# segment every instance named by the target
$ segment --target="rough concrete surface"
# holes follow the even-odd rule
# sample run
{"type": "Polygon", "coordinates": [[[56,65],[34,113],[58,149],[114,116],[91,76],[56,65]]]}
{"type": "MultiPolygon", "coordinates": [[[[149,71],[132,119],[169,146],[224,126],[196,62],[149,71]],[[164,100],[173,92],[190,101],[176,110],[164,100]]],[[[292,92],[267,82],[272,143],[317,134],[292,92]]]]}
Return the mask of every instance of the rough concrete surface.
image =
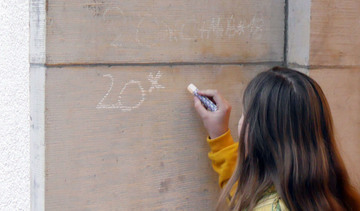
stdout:
{"type": "Polygon", "coordinates": [[[29,46],[28,40],[29,40],[28,26],[29,18],[29,0],[1,0],[0,3],[0,123],[0,190],[0,210],[30,210],[30,188],[29,177],[30,173],[29,136],[29,60],[28,56],[29,46]]]}

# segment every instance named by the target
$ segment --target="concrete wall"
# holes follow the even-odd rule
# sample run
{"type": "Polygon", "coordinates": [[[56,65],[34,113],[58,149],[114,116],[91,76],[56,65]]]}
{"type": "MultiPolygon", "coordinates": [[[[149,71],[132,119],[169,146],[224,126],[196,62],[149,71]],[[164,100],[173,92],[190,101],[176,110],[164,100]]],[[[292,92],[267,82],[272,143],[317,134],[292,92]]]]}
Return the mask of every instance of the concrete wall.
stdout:
{"type": "Polygon", "coordinates": [[[30,173],[29,148],[29,61],[28,57],[29,43],[28,23],[29,19],[29,6],[27,0],[1,0],[0,3],[0,123],[0,190],[0,210],[29,210],[30,206],[30,188],[29,177],[30,173]]]}
{"type": "MultiPolygon", "coordinates": [[[[311,14],[312,20],[310,29],[309,18],[304,19],[303,17],[310,17],[310,0],[300,3],[290,1],[289,9],[288,40],[288,50],[287,60],[293,67],[307,72],[319,82],[326,94],[333,112],[341,152],[343,155],[353,182],[359,190],[359,169],[353,168],[359,160],[359,131],[359,73],[359,43],[360,21],[356,12],[359,8],[359,3],[355,0],[349,1],[345,4],[326,4],[327,1],[315,0],[311,2],[311,14]],[[348,37],[344,39],[344,35],[340,35],[336,32],[344,32],[348,37]],[[300,23],[301,27],[293,28],[300,23]]],[[[29,49],[28,34],[29,0],[0,0],[0,118],[0,134],[2,138],[0,142],[0,210],[30,210],[30,201],[29,120],[29,64],[28,53],[29,49]]]]}
{"type": "Polygon", "coordinates": [[[32,158],[44,158],[33,164],[35,168],[44,163],[44,168],[34,170],[43,174],[34,175],[31,181],[34,192],[32,207],[37,210],[76,210],[80,209],[106,210],[213,210],[220,192],[217,182],[217,176],[211,168],[207,154],[209,149],[205,141],[206,133],[194,110],[192,100],[186,88],[189,83],[195,83],[199,87],[219,89],[234,107],[230,127],[234,132],[241,112],[241,97],[238,93],[256,74],[273,66],[282,64],[284,51],[284,0],[241,0],[221,1],[193,0],[179,3],[171,0],[154,1],[150,0],[118,1],[48,0],[45,7],[43,1],[33,1],[30,18],[32,26],[40,29],[41,23],[46,29],[46,37],[42,36],[31,27],[30,42],[30,87],[36,86],[33,74],[36,70],[45,79],[44,90],[37,95],[31,92],[31,115],[34,128],[45,126],[42,131],[36,129],[38,137],[43,134],[44,145],[36,144],[42,140],[31,135],[32,144],[40,146],[31,151],[32,158]],[[44,103],[44,109],[34,112],[33,97],[42,97],[45,92],[44,98],[36,101],[44,103]],[[46,50],[39,55],[38,48],[33,48],[35,41],[43,40],[46,45],[46,50]],[[46,116],[38,122],[34,117],[41,114],[46,116]],[[46,24],[40,17],[46,13],[46,24]],[[45,181],[36,181],[41,178],[45,181]]]}
{"type": "Polygon", "coordinates": [[[359,191],[360,189],[360,169],[356,167],[360,161],[360,116],[359,114],[360,108],[360,17],[358,14],[360,10],[360,1],[356,0],[341,1],[331,0],[312,0],[311,9],[310,52],[309,67],[310,76],[314,78],[321,86],[329,102],[334,122],[335,130],[335,134],[341,155],[347,168],[352,182],[359,191]]]}

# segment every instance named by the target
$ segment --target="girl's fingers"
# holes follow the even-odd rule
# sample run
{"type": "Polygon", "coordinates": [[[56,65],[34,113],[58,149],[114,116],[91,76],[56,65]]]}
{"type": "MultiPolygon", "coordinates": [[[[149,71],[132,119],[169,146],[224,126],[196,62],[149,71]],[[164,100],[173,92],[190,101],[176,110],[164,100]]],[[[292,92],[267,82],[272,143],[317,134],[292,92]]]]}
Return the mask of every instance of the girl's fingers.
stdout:
{"type": "Polygon", "coordinates": [[[200,90],[199,89],[198,94],[203,95],[208,97],[212,97],[216,104],[217,105],[220,107],[223,107],[226,102],[225,101],[222,96],[221,96],[217,90],[200,90]]]}
{"type": "Polygon", "coordinates": [[[198,92],[199,94],[211,97],[213,97],[215,94],[216,96],[217,90],[208,89],[206,90],[198,90],[198,92]]]}
{"type": "Polygon", "coordinates": [[[202,104],[200,100],[196,97],[194,97],[194,106],[196,110],[202,118],[206,116],[209,111],[207,111],[205,107],[202,104]]]}

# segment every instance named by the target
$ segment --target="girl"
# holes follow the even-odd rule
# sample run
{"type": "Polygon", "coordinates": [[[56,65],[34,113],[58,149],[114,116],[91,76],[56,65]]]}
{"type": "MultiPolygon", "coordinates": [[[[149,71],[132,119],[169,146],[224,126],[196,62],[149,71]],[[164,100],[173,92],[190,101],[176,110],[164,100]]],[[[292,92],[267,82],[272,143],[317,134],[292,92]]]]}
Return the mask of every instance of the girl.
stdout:
{"type": "Polygon", "coordinates": [[[217,210],[344,210],[360,210],[360,196],[349,183],[349,178],[335,143],[332,119],[328,103],[320,87],[314,80],[302,73],[287,68],[275,67],[258,75],[248,84],[243,96],[243,114],[240,119],[238,128],[239,142],[235,144],[228,128],[231,106],[216,90],[199,91],[198,93],[212,98],[219,108],[216,112],[207,111],[198,99],[194,98],[195,107],[200,116],[209,135],[207,139],[211,149],[209,155],[214,169],[219,175],[219,184],[223,189],[217,205],[217,210]]]}

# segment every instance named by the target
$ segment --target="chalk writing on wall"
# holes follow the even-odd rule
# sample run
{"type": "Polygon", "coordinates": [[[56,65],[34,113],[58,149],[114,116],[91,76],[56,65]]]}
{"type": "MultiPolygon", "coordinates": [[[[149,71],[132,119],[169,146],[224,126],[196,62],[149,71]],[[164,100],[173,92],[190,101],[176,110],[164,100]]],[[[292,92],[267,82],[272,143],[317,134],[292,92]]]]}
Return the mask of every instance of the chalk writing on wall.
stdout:
{"type": "Polygon", "coordinates": [[[181,41],[186,42],[194,42],[205,41],[210,39],[225,40],[239,39],[243,36],[248,36],[254,39],[254,35],[259,35],[264,30],[265,24],[264,19],[255,15],[248,19],[241,20],[234,15],[220,15],[207,18],[201,18],[197,19],[191,18],[184,20],[167,21],[164,17],[159,17],[152,14],[143,14],[139,15],[127,13],[119,7],[106,8],[102,17],[104,22],[113,21],[122,22],[123,26],[118,28],[118,32],[112,40],[110,44],[113,47],[126,48],[128,43],[136,43],[140,47],[146,47],[150,48],[164,42],[177,42],[181,41]],[[121,32],[134,32],[134,36],[129,39],[128,37],[123,37],[121,32]],[[136,25],[133,24],[134,19],[139,19],[136,25]]]}
{"type": "Polygon", "coordinates": [[[151,73],[149,74],[147,78],[148,80],[151,84],[150,88],[147,90],[144,89],[140,81],[134,80],[130,80],[124,84],[119,94],[118,99],[116,103],[104,103],[111,92],[113,88],[114,84],[114,79],[112,75],[110,74],[106,74],[102,76],[110,79],[110,85],[108,90],[101,100],[99,102],[96,107],[98,109],[119,109],[124,112],[130,111],[134,109],[139,108],[146,98],[146,95],[150,93],[155,89],[159,89],[166,88],[158,82],[162,75],[160,71],[158,71],[155,76],[151,73]],[[134,85],[138,87],[138,92],[136,93],[132,93],[132,95],[136,95],[140,96],[138,102],[134,103],[133,102],[130,106],[127,102],[124,101],[123,96],[124,92],[129,88],[127,87],[134,85]]]}
{"type": "MultiPolygon", "coordinates": [[[[264,20],[255,16],[249,21],[236,20],[233,15],[229,17],[213,17],[208,20],[201,21],[189,20],[185,23],[170,25],[163,20],[159,20],[159,18],[149,15],[142,18],[137,25],[135,37],[136,42],[141,46],[148,47],[152,47],[157,43],[167,41],[167,42],[190,41],[198,41],[212,39],[236,39],[246,34],[252,36],[263,31],[264,25],[264,20]],[[152,32],[148,32],[145,26],[149,25],[155,25],[156,31],[152,32]],[[153,33],[154,36],[148,36],[149,33],[153,33]]],[[[117,36],[114,41],[118,44],[120,40],[119,36],[117,36]]],[[[118,45],[115,47],[122,47],[122,45],[118,45]]]]}

